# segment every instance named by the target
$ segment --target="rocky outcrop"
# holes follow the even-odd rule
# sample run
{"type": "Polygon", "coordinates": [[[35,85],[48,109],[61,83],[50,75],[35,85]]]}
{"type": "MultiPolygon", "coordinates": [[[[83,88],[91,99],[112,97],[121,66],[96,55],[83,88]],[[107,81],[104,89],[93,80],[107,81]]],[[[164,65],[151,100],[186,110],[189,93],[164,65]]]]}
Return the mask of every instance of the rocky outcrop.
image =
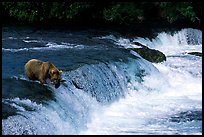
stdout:
{"type": "Polygon", "coordinates": [[[157,50],[148,48],[148,47],[141,44],[142,43],[134,42],[135,45],[141,46],[141,48],[129,48],[127,49],[132,50],[136,52],[142,57],[147,60],[154,63],[158,63],[161,62],[166,61],[166,56],[161,52],[157,50]]]}

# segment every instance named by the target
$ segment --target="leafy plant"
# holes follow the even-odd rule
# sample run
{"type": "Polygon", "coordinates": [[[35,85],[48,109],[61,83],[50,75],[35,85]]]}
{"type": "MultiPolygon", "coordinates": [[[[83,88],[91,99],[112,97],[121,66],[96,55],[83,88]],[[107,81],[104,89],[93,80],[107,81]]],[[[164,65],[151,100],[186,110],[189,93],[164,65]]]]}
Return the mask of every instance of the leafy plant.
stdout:
{"type": "Polygon", "coordinates": [[[199,20],[202,16],[202,9],[201,2],[149,2],[151,3],[145,2],[109,2],[105,3],[91,2],[73,2],[69,1],[67,2],[2,2],[3,12],[4,16],[8,16],[19,20],[20,21],[39,22],[46,21],[51,19],[57,21],[61,20],[66,21],[76,20],[80,21],[84,19],[97,20],[97,19],[115,23],[118,24],[128,24],[138,22],[142,22],[149,19],[149,20],[153,21],[157,19],[164,19],[171,23],[180,20],[188,20],[192,22],[199,20]]]}
{"type": "Polygon", "coordinates": [[[106,8],[103,10],[103,15],[106,21],[107,20],[114,22],[124,23],[136,21],[142,18],[143,16],[143,9],[138,6],[137,4],[133,3],[117,3],[117,4],[110,6],[112,7],[106,8]]]}
{"type": "Polygon", "coordinates": [[[189,19],[193,22],[195,21],[197,17],[196,16],[195,12],[193,11],[193,7],[191,6],[192,2],[161,2],[160,5],[162,17],[167,18],[167,20],[171,23],[179,19],[183,19],[185,18],[189,19]]]}

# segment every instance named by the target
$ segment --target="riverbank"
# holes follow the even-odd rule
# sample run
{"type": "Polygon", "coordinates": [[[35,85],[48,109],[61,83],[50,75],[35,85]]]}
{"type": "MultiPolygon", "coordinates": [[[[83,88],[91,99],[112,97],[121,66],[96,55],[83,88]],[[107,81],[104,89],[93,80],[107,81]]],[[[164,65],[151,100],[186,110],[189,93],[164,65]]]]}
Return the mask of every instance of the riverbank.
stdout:
{"type": "Polygon", "coordinates": [[[78,21],[80,20],[69,22],[52,20],[40,23],[30,23],[26,22],[18,21],[14,19],[7,19],[7,20],[3,22],[2,26],[4,27],[8,26],[31,27],[36,29],[37,30],[46,30],[50,29],[65,30],[75,30],[73,31],[80,30],[97,30],[99,31],[94,33],[100,33],[100,34],[104,32],[106,35],[106,32],[114,32],[118,33],[122,36],[131,38],[136,36],[153,38],[156,36],[152,35],[156,32],[167,31],[178,31],[182,29],[183,28],[190,28],[202,30],[202,26],[201,23],[198,23],[186,22],[186,20],[181,21],[177,21],[173,23],[169,23],[169,22],[163,20],[149,21],[145,21],[142,23],[138,23],[123,25],[118,24],[114,23],[106,22],[102,20],[98,20],[78,21]]]}

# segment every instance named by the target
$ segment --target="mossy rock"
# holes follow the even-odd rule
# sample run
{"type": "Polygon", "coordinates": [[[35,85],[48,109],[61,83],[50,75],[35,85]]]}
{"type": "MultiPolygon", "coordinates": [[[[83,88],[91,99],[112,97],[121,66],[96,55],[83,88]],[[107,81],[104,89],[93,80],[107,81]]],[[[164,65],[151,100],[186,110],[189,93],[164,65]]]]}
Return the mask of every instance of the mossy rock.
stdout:
{"type": "Polygon", "coordinates": [[[202,57],[202,53],[200,52],[190,52],[187,54],[189,54],[202,57]]]}
{"type": "Polygon", "coordinates": [[[142,48],[129,48],[127,49],[132,50],[136,52],[142,57],[147,60],[154,63],[158,63],[161,62],[166,61],[166,56],[161,52],[157,50],[151,49],[143,45],[142,44],[142,48]]]}

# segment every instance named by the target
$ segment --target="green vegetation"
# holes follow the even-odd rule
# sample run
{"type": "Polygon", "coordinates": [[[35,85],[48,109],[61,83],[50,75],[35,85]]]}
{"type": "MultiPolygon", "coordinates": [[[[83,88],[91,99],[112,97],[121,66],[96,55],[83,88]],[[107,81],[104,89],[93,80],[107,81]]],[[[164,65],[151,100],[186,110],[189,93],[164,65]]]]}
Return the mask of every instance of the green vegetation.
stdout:
{"type": "Polygon", "coordinates": [[[6,19],[10,18],[15,19],[20,21],[33,22],[46,22],[50,20],[59,21],[64,21],[68,22],[73,21],[78,21],[80,22],[90,20],[94,21],[98,20],[111,23],[122,24],[141,23],[145,21],[160,20],[165,20],[171,23],[176,22],[174,21],[184,20],[192,22],[199,22],[201,18],[202,14],[202,2],[108,2],[104,3],[94,2],[68,2],[2,2],[3,15],[6,19]]]}
{"type": "Polygon", "coordinates": [[[103,12],[103,16],[105,20],[117,22],[121,23],[125,23],[129,22],[138,21],[142,20],[143,15],[144,17],[143,9],[138,5],[140,4],[132,3],[116,3],[118,4],[113,4],[113,5],[109,7],[104,9],[103,12]]]}
{"type": "Polygon", "coordinates": [[[85,3],[73,2],[74,3],[60,2],[2,2],[2,5],[5,12],[7,12],[10,17],[13,17],[21,21],[26,21],[33,22],[38,21],[38,22],[47,20],[48,19],[60,19],[58,20],[65,19],[71,19],[75,17],[82,12],[83,12],[83,10],[89,8],[87,7],[91,6],[85,3]]]}
{"type": "Polygon", "coordinates": [[[194,11],[192,5],[191,7],[192,3],[193,2],[172,2],[174,3],[170,2],[161,2],[160,5],[162,12],[162,16],[168,20],[169,22],[173,22],[179,19],[184,19],[182,18],[186,19],[185,18],[189,19],[193,22],[196,21],[197,17],[195,12],[194,11]]]}

